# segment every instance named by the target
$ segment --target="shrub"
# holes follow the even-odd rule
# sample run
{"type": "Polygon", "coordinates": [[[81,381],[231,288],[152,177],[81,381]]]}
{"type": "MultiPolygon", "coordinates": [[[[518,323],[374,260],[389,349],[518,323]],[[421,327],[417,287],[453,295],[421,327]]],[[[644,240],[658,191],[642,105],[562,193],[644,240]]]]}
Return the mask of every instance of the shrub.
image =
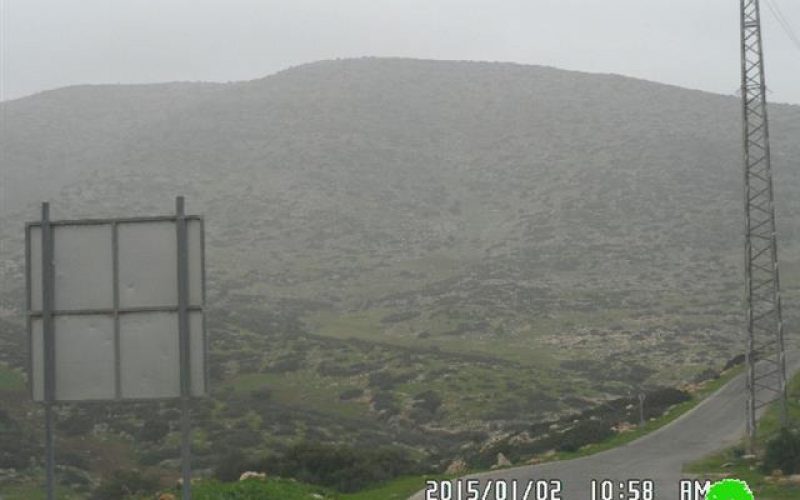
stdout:
{"type": "Polygon", "coordinates": [[[267,402],[271,400],[272,396],[272,389],[268,386],[262,386],[252,390],[249,393],[251,400],[262,402],[267,402]]]}
{"type": "Polygon", "coordinates": [[[374,410],[382,413],[385,415],[395,415],[400,412],[400,408],[393,393],[386,391],[381,391],[374,394],[371,400],[374,410]]]}
{"type": "Polygon", "coordinates": [[[339,395],[339,399],[344,401],[345,400],[349,400],[363,396],[364,390],[360,388],[349,388],[342,391],[339,395]]]}
{"type": "Polygon", "coordinates": [[[412,421],[419,425],[424,424],[429,422],[434,419],[434,414],[427,410],[423,408],[417,407],[416,406],[411,408],[407,415],[412,421]]]}
{"type": "Polygon", "coordinates": [[[179,458],[180,454],[180,450],[173,446],[166,446],[164,447],[156,447],[148,449],[146,448],[138,453],[138,463],[145,466],[150,466],[155,465],[164,460],[176,458],[179,458]]]}
{"type": "Polygon", "coordinates": [[[614,434],[608,423],[600,420],[587,420],[577,424],[571,429],[564,433],[560,441],[559,446],[559,451],[574,452],[588,444],[600,442],[614,434]]]}
{"type": "Polygon", "coordinates": [[[57,424],[59,431],[69,436],[78,436],[88,434],[92,429],[95,422],[90,416],[78,412],[74,412],[57,424]]]}
{"type": "Polygon", "coordinates": [[[368,379],[368,386],[378,388],[384,390],[388,390],[396,385],[395,379],[392,374],[386,371],[377,371],[369,374],[368,379]]]}
{"type": "Polygon", "coordinates": [[[170,431],[170,426],[168,422],[162,418],[158,420],[147,420],[137,434],[137,438],[146,442],[154,442],[159,441],[165,437],[170,431]]]}
{"type": "Polygon", "coordinates": [[[391,447],[358,449],[349,446],[303,442],[289,448],[283,456],[268,458],[259,470],[273,471],[283,477],[293,477],[302,482],[332,487],[344,492],[352,492],[373,484],[386,481],[395,477],[416,472],[416,465],[403,450],[391,447]]]}
{"type": "Polygon", "coordinates": [[[715,370],[708,368],[697,374],[692,380],[695,383],[701,383],[710,380],[715,380],[719,378],[720,374],[715,370]]]}
{"type": "Polygon", "coordinates": [[[305,357],[288,355],[280,358],[270,363],[262,369],[262,372],[267,373],[284,373],[297,371],[302,367],[305,357]]]}
{"type": "Polygon", "coordinates": [[[424,409],[434,415],[442,403],[442,397],[436,392],[432,390],[428,390],[414,396],[414,407],[424,409]]]}
{"type": "Polygon", "coordinates": [[[237,481],[242,473],[249,470],[258,470],[251,459],[250,461],[242,452],[236,450],[224,453],[221,457],[220,461],[214,469],[214,476],[219,480],[223,482],[230,482],[237,481]]]}
{"type": "Polygon", "coordinates": [[[156,477],[142,473],[136,470],[117,470],[112,473],[112,477],[104,481],[97,489],[92,496],[92,500],[124,499],[139,495],[153,494],[159,488],[159,483],[156,477]]]}
{"type": "Polygon", "coordinates": [[[745,354],[740,354],[732,358],[728,361],[723,368],[723,371],[727,370],[736,366],[743,364],[746,360],[745,354]]]}
{"type": "Polygon", "coordinates": [[[368,386],[384,390],[389,390],[399,384],[401,384],[415,377],[415,373],[407,372],[394,373],[385,370],[370,373],[368,377],[368,386]]]}
{"type": "Polygon", "coordinates": [[[38,436],[32,435],[3,410],[0,410],[0,469],[23,469],[29,466],[32,458],[40,455],[40,446],[38,436]]]}
{"type": "Polygon", "coordinates": [[[664,409],[667,407],[681,403],[690,400],[691,396],[688,392],[673,388],[663,388],[647,393],[645,403],[645,408],[649,407],[654,408],[664,409]]]}
{"type": "Polygon", "coordinates": [[[788,475],[800,472],[800,432],[796,429],[792,430],[782,429],[779,434],[767,443],[763,466],[764,471],[768,473],[776,469],[780,469],[783,473],[788,475]]]}
{"type": "Polygon", "coordinates": [[[85,456],[78,453],[74,451],[68,450],[63,450],[58,455],[58,460],[61,465],[70,466],[83,469],[87,469],[89,466],[89,461],[85,456]]]}

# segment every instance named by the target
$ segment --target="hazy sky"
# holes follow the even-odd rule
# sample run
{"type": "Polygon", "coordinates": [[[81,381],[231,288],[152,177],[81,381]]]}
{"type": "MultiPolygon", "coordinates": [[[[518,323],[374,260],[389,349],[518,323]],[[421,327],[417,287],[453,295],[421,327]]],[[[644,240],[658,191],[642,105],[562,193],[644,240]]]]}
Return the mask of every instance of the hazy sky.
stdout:
{"type": "MultiPolygon", "coordinates": [[[[739,84],[739,0],[202,0],[2,0],[0,99],[10,99],[53,88],[80,83],[119,83],[177,81],[229,81],[262,77],[285,68],[315,60],[366,55],[504,61],[555,66],[561,68],[621,74],[727,94],[734,94],[739,84]]],[[[800,103],[800,53],[764,4],[768,81],[771,101],[800,103]]],[[[800,3],[796,0],[769,0],[780,7],[800,36],[800,3]]]]}

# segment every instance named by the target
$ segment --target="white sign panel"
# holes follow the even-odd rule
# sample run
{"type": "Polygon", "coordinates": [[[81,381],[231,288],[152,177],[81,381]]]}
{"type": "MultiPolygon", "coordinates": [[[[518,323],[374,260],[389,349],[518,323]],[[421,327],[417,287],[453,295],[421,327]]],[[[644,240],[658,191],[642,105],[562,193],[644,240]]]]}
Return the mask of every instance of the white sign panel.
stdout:
{"type": "MultiPolygon", "coordinates": [[[[54,378],[54,401],[175,398],[181,396],[181,351],[180,332],[178,219],[174,217],[51,222],[53,266],[52,307],[54,378]]],[[[198,217],[186,216],[186,228],[187,352],[190,395],[199,396],[206,393],[206,361],[207,345],[204,322],[204,270],[203,221],[198,217]]],[[[45,401],[45,344],[43,328],[42,224],[36,223],[27,226],[27,255],[31,388],[34,401],[45,401]]]]}

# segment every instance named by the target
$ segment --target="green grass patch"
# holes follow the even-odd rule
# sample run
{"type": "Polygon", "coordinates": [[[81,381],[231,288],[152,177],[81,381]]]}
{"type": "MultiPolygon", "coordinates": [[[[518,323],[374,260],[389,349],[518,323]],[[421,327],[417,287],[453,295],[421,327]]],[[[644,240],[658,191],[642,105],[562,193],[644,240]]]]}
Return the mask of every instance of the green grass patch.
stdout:
{"type": "Polygon", "coordinates": [[[25,389],[25,378],[20,372],[11,368],[4,364],[0,364],[0,390],[11,390],[13,391],[25,389]]]}
{"type": "Polygon", "coordinates": [[[404,500],[419,491],[425,488],[426,481],[431,480],[436,480],[451,479],[456,476],[434,475],[426,475],[424,476],[409,476],[396,479],[379,486],[350,494],[342,494],[335,499],[340,500],[404,500]]]}
{"type": "Polygon", "coordinates": [[[357,402],[340,400],[338,395],[345,387],[344,383],[331,378],[318,375],[310,371],[301,370],[295,372],[279,374],[259,373],[250,373],[237,376],[225,382],[226,385],[241,393],[245,393],[266,387],[268,387],[274,399],[288,405],[304,407],[348,417],[363,416],[367,411],[366,406],[357,402]]]}
{"type": "Polygon", "coordinates": [[[800,486],[782,485],[768,482],[765,476],[754,462],[743,460],[741,456],[742,446],[724,450],[704,458],[685,467],[683,471],[714,482],[724,475],[733,478],[746,481],[758,500],[787,500],[800,498],[800,486]]]}
{"type": "Polygon", "coordinates": [[[339,499],[332,491],[322,487],[304,484],[292,480],[277,478],[269,478],[265,481],[253,479],[231,483],[223,483],[216,481],[202,481],[192,487],[192,498],[196,500],[298,500],[321,499],[339,499]]]}
{"type": "MultiPolygon", "coordinates": [[[[9,485],[0,485],[0,497],[3,500],[45,500],[46,498],[44,483],[28,482],[9,485]]],[[[58,486],[56,489],[56,497],[60,500],[83,500],[88,497],[84,494],[80,494],[66,487],[58,486]]]]}
{"type": "MultiPolygon", "coordinates": [[[[404,500],[416,492],[424,488],[427,480],[452,478],[452,476],[437,475],[439,476],[416,476],[399,478],[385,484],[359,492],[347,494],[336,492],[327,488],[302,483],[289,479],[276,478],[268,477],[266,481],[254,479],[229,483],[224,483],[214,480],[207,480],[199,482],[193,486],[192,492],[194,500],[353,500],[404,500]]],[[[8,497],[16,500],[23,497],[8,497]]],[[[175,490],[173,494],[179,495],[179,491],[175,490]]]]}
{"type": "MultiPolygon", "coordinates": [[[[497,358],[498,362],[507,361],[540,368],[544,371],[557,367],[557,362],[551,348],[536,340],[540,329],[537,325],[524,335],[500,339],[493,333],[469,333],[461,335],[446,335],[442,333],[456,329],[461,321],[455,318],[416,318],[403,325],[388,325],[381,322],[382,318],[398,311],[387,308],[375,308],[367,311],[345,314],[329,311],[308,315],[304,319],[311,329],[319,335],[341,339],[356,339],[384,345],[418,349],[433,353],[439,351],[449,353],[488,358],[497,358]],[[419,338],[415,332],[427,331],[433,335],[426,338],[419,338]]],[[[554,325],[552,331],[561,331],[554,325]]],[[[464,318],[464,322],[469,322],[469,318],[464,318]]]]}

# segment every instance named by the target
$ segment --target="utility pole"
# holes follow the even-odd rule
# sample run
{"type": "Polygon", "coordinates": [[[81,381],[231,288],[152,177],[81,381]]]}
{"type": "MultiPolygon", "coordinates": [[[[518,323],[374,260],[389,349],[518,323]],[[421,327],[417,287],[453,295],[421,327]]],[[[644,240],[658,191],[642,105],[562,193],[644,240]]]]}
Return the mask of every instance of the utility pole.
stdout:
{"type": "Polygon", "coordinates": [[[743,118],[744,191],[745,213],[745,300],[747,331],[747,430],[749,445],[752,450],[756,433],[756,413],[758,409],[776,401],[781,403],[783,425],[787,423],[786,371],[776,237],[773,183],[772,179],[761,22],[759,0],[741,0],[741,87],[743,118]]]}

